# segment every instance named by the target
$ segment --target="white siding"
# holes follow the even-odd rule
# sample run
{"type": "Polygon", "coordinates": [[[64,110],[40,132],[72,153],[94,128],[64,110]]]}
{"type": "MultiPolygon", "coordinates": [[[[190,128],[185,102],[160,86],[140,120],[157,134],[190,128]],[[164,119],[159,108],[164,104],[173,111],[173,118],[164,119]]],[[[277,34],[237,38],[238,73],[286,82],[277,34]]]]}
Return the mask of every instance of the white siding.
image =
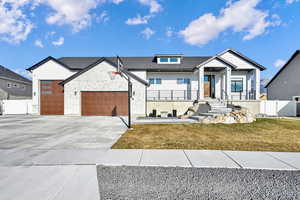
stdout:
{"type": "Polygon", "coordinates": [[[33,99],[32,97],[33,103],[33,113],[38,114],[39,114],[40,102],[40,94],[39,81],[42,80],[64,80],[76,73],[75,71],[71,71],[69,70],[57,63],[52,60],[50,60],[32,71],[32,85],[33,93],[32,91],[33,99]]]}
{"type": "Polygon", "coordinates": [[[243,60],[230,52],[227,52],[220,56],[220,57],[235,65],[236,67],[237,65],[237,69],[256,69],[256,67],[243,60]]]}
{"type": "MultiPolygon", "coordinates": [[[[135,116],[145,116],[146,112],[146,86],[137,81],[132,78],[131,79],[131,80],[133,84],[132,88],[133,92],[132,105],[132,114],[135,116]]],[[[146,71],[135,71],[131,72],[133,73],[143,80],[147,80],[146,73],[146,71]]]]}
{"type": "Polygon", "coordinates": [[[149,80],[151,78],[161,78],[162,80],[162,84],[154,84],[149,87],[148,90],[187,90],[188,88],[186,84],[177,84],[177,78],[190,78],[191,82],[191,90],[198,90],[198,82],[197,73],[187,72],[148,72],[147,75],[147,80],[149,80]]]}

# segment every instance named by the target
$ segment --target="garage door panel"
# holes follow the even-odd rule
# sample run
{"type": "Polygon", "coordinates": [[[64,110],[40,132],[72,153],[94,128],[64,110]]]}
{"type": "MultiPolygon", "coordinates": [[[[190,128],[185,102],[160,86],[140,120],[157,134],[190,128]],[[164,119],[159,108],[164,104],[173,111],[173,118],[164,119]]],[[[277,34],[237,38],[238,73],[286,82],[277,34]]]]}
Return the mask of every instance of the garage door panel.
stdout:
{"type": "Polygon", "coordinates": [[[46,80],[42,80],[40,83],[41,92],[40,99],[41,103],[41,107],[40,111],[41,115],[63,115],[64,113],[64,97],[63,86],[59,85],[59,83],[63,80],[56,80],[50,81],[46,80]]]}
{"type": "Polygon", "coordinates": [[[81,103],[82,115],[85,116],[113,116],[128,115],[128,92],[82,92],[81,96],[82,100],[81,103]]]}

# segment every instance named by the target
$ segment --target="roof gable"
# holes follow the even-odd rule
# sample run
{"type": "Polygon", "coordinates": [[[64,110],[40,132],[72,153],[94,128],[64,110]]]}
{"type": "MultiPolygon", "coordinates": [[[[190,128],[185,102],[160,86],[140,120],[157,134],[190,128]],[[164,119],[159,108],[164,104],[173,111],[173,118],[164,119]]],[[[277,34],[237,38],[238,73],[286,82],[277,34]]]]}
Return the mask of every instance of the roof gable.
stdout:
{"type": "Polygon", "coordinates": [[[221,57],[227,53],[230,53],[234,55],[242,60],[255,67],[260,69],[262,71],[266,69],[267,68],[259,64],[253,60],[249,58],[241,53],[235,50],[231,49],[228,49],[223,52],[217,55],[219,57],[221,57]]]}
{"type": "Polygon", "coordinates": [[[275,75],[267,84],[265,87],[266,88],[273,82],[286,67],[297,57],[300,52],[300,50],[297,50],[291,57],[287,62],[275,75]]]}
{"type": "Polygon", "coordinates": [[[30,71],[34,70],[42,65],[47,62],[51,60],[66,68],[70,70],[75,70],[69,67],[69,66],[64,63],[59,61],[59,60],[56,59],[51,56],[50,56],[46,58],[34,65],[27,69],[26,70],[30,71]]]}
{"type": "MultiPolygon", "coordinates": [[[[81,70],[65,80],[60,83],[62,85],[63,85],[71,81],[77,77],[78,77],[82,74],[88,71],[104,61],[108,63],[114,67],[117,68],[117,64],[112,62],[109,60],[103,57],[95,61],[95,62],[91,64],[87,67],[81,70]]],[[[147,86],[149,86],[149,83],[146,81],[142,79],[130,72],[126,70],[122,70],[123,73],[129,76],[143,84],[147,86]]]]}

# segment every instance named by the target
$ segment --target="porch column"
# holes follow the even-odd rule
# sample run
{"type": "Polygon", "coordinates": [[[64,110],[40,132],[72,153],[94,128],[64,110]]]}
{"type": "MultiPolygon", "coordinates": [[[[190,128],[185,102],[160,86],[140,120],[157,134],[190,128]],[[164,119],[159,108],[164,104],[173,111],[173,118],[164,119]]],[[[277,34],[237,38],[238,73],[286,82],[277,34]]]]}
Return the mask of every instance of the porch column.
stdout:
{"type": "Polygon", "coordinates": [[[250,94],[252,86],[251,81],[251,74],[249,71],[246,75],[246,99],[249,100],[250,100],[250,96],[251,98],[250,94]]]}
{"type": "Polygon", "coordinates": [[[225,69],[226,84],[225,89],[226,87],[226,91],[229,101],[231,98],[231,67],[230,69],[229,67],[225,69]]]}
{"type": "Polygon", "coordinates": [[[198,96],[199,100],[203,100],[204,98],[204,67],[200,67],[199,69],[198,80],[198,96]]]}
{"type": "Polygon", "coordinates": [[[255,71],[255,84],[256,88],[255,86],[256,90],[255,88],[256,92],[256,100],[259,100],[260,96],[260,71],[261,70],[257,69],[255,71]]]}

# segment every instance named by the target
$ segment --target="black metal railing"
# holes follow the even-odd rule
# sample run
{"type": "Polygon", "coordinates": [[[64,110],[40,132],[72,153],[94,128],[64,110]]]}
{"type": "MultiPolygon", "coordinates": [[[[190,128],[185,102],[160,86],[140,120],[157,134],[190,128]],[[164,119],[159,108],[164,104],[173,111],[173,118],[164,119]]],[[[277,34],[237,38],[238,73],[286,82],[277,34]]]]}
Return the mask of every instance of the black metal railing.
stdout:
{"type": "Polygon", "coordinates": [[[194,100],[198,99],[198,90],[147,90],[147,100],[156,101],[178,101],[183,100],[194,100]]]}

